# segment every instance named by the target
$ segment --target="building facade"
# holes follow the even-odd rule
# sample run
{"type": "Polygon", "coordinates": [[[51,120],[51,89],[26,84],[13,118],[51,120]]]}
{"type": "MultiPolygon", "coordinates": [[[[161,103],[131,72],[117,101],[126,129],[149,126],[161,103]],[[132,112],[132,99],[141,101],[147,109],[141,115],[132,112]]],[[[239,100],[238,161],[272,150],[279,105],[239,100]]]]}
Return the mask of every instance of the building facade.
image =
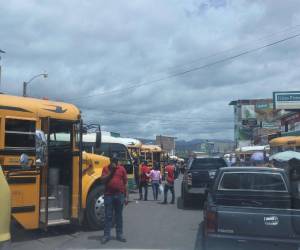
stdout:
{"type": "Polygon", "coordinates": [[[281,110],[275,110],[273,104],[273,99],[248,99],[232,101],[228,104],[233,106],[234,110],[234,142],[236,148],[241,147],[253,145],[262,145],[267,144],[268,139],[268,135],[276,133],[280,131],[281,123],[278,118],[281,114],[281,110]]]}
{"type": "Polygon", "coordinates": [[[157,135],[156,138],[156,144],[160,146],[161,147],[163,151],[165,151],[168,155],[173,156],[175,155],[175,149],[176,145],[175,141],[176,137],[165,136],[161,135],[157,135]]]}

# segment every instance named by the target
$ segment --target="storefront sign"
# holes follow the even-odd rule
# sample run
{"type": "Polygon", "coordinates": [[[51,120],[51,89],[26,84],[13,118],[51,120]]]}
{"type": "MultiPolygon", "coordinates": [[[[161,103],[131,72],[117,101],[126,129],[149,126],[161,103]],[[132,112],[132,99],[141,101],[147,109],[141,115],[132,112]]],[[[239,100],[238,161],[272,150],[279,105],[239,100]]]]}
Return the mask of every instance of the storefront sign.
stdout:
{"type": "Polygon", "coordinates": [[[274,109],[293,110],[297,109],[300,110],[300,91],[289,91],[285,92],[273,92],[273,97],[274,109]]]}

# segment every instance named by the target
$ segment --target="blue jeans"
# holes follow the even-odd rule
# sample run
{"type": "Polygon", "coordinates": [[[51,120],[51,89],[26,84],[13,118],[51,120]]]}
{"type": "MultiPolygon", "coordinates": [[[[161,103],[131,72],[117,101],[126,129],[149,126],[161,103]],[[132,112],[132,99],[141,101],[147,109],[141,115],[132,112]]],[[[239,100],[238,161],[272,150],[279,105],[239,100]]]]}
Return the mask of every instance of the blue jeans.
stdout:
{"type": "Polygon", "coordinates": [[[140,182],[139,185],[139,191],[141,201],[143,198],[143,188],[144,190],[144,200],[147,200],[148,194],[148,182],[140,182]]]}
{"type": "Polygon", "coordinates": [[[159,181],[152,181],[152,185],[153,193],[154,200],[158,200],[158,195],[159,185],[159,181]]]}
{"type": "Polygon", "coordinates": [[[168,191],[169,189],[172,195],[172,198],[171,203],[174,203],[175,201],[175,197],[174,184],[166,183],[164,187],[164,203],[168,202],[167,201],[168,191]]]}
{"type": "Polygon", "coordinates": [[[116,225],[116,235],[118,236],[122,236],[123,232],[123,218],[122,213],[125,199],[124,194],[117,194],[113,195],[104,195],[105,215],[105,221],[104,236],[109,237],[110,237],[111,230],[113,217],[113,213],[115,215],[116,225]]]}

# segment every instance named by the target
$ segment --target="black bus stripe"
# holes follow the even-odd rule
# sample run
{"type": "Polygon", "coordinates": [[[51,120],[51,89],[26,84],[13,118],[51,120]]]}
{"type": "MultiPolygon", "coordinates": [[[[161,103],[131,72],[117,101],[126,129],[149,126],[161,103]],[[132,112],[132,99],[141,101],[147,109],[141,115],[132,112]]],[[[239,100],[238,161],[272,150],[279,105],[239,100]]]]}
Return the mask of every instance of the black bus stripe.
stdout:
{"type": "Polygon", "coordinates": [[[20,156],[22,153],[26,153],[29,156],[35,156],[36,154],[35,149],[28,149],[20,148],[17,148],[13,149],[0,149],[0,155],[16,156],[16,155],[20,156]]]}
{"type": "Polygon", "coordinates": [[[8,181],[7,179],[8,184],[31,184],[36,183],[36,178],[34,177],[8,177],[8,181]]]}
{"type": "Polygon", "coordinates": [[[34,205],[32,206],[28,206],[16,207],[12,207],[11,210],[12,213],[22,213],[31,212],[35,211],[35,207],[34,205]]]}
{"type": "Polygon", "coordinates": [[[0,109],[3,110],[7,110],[14,111],[25,112],[32,113],[32,112],[25,109],[19,107],[9,106],[2,106],[1,104],[0,109]]]}

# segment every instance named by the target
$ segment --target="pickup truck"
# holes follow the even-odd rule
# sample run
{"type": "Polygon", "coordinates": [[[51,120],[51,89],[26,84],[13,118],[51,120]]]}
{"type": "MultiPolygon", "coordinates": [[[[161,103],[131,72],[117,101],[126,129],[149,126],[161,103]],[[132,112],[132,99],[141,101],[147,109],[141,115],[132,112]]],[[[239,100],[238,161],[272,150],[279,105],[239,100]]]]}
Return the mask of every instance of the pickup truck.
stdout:
{"type": "Polygon", "coordinates": [[[288,178],[286,172],[282,169],[259,167],[231,167],[219,169],[213,186],[208,193],[207,199],[204,205],[203,213],[204,217],[203,226],[203,238],[202,236],[203,249],[217,249],[222,246],[220,249],[228,249],[223,247],[228,244],[233,246],[238,242],[251,242],[255,244],[291,244],[300,245],[300,210],[293,209],[293,198],[288,178]]]}
{"type": "Polygon", "coordinates": [[[203,202],[205,200],[208,187],[213,183],[217,170],[222,167],[226,167],[227,165],[226,161],[222,158],[218,157],[195,157],[190,159],[188,166],[185,172],[182,180],[181,191],[181,195],[182,201],[184,206],[186,206],[188,202],[196,198],[203,202]]]}

